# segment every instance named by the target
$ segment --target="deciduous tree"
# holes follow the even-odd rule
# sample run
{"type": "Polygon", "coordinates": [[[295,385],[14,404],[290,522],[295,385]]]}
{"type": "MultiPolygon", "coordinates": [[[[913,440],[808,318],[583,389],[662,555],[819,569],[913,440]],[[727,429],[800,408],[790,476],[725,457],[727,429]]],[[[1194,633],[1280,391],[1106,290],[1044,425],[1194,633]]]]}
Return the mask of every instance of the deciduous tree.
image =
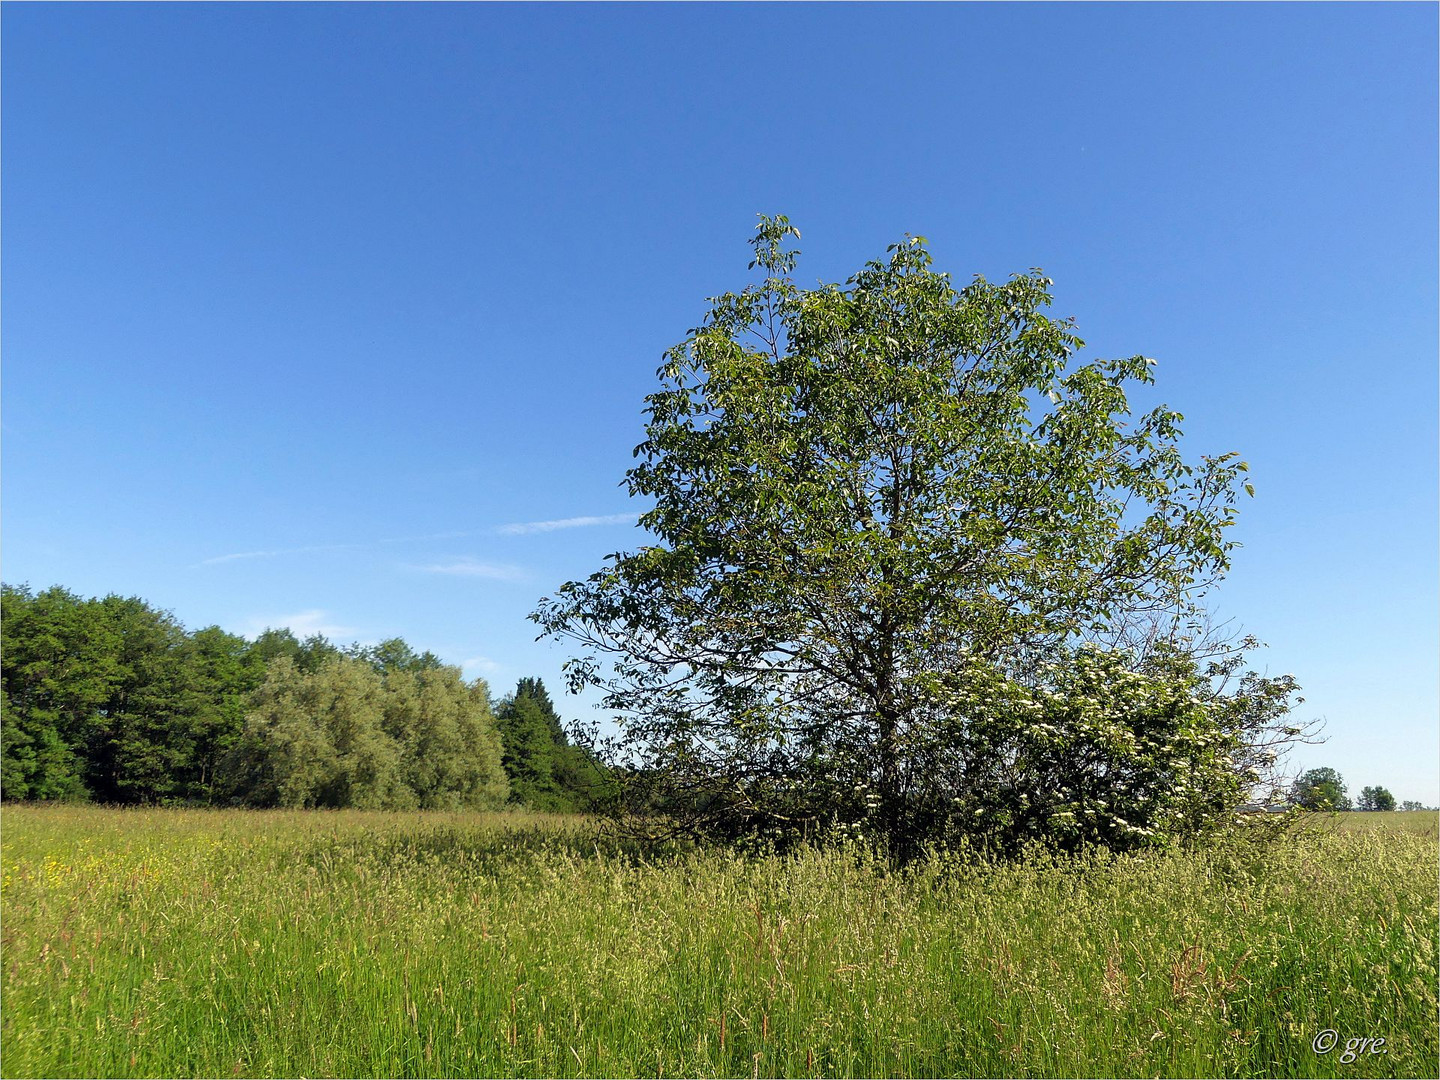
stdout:
{"type": "Polygon", "coordinates": [[[1340,774],[1331,767],[1312,768],[1302,774],[1294,781],[1290,801],[1307,810],[1351,810],[1351,802],[1346,792],[1346,787],[1340,774]]]}
{"type": "Polygon", "coordinates": [[[804,289],[793,282],[798,231],[782,218],[762,220],[753,248],[764,282],[716,298],[704,323],[667,354],[627,488],[655,505],[640,521],[657,542],[613,557],[593,576],[566,584],[533,615],[544,631],[582,646],[567,668],[571,687],[598,686],[622,733],[612,761],[655,786],[673,819],[708,836],[799,836],[836,825],[876,836],[902,855],[933,839],[978,834],[1015,843],[1032,836],[1133,845],[1204,825],[1243,797],[1263,761],[1253,754],[1288,706],[1295,680],[1243,674],[1234,652],[1211,662],[1196,652],[1201,595],[1226,570],[1244,465],[1232,452],[1187,461],[1179,450],[1181,414],[1163,405],[1131,419],[1126,387],[1151,383],[1151,361],[1141,356],[1076,363],[1082,344],[1070,322],[1047,317],[1050,281],[1036,271],[997,284],[979,278],[959,289],[933,268],[923,238],[910,237],[841,285],[804,289]]]}
{"type": "Polygon", "coordinates": [[[1382,786],[1370,786],[1362,789],[1357,804],[1357,809],[1364,811],[1378,811],[1387,812],[1396,810],[1396,801],[1392,793],[1382,786]]]}

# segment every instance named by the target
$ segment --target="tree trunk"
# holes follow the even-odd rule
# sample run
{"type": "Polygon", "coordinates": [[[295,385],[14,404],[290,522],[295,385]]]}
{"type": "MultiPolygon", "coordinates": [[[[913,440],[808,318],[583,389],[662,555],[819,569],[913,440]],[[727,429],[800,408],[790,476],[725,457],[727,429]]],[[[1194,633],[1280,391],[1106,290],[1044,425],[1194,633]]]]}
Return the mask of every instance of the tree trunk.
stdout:
{"type": "Polygon", "coordinates": [[[898,739],[898,725],[892,701],[883,700],[878,711],[880,770],[880,809],[883,833],[892,857],[900,859],[905,856],[904,845],[903,802],[900,787],[900,769],[898,739]]]}

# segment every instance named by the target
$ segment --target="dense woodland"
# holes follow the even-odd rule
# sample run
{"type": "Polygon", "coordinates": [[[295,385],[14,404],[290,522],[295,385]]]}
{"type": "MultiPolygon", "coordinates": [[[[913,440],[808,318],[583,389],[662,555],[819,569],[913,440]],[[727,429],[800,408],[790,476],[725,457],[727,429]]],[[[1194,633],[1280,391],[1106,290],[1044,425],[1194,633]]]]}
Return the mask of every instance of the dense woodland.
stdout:
{"type": "Polygon", "coordinates": [[[460,670],[398,639],[344,649],[317,635],[301,640],[287,629],[269,629],[251,641],[213,626],[189,632],[169,614],[135,597],[82,598],[57,585],[39,593],[5,584],[0,624],[3,641],[3,720],[0,724],[0,793],[6,799],[304,807],[418,808],[491,808],[513,803],[554,811],[591,810],[606,798],[607,780],[590,754],[570,741],[545,687],[538,679],[521,679],[512,695],[493,701],[484,680],[463,681],[460,670]]]}

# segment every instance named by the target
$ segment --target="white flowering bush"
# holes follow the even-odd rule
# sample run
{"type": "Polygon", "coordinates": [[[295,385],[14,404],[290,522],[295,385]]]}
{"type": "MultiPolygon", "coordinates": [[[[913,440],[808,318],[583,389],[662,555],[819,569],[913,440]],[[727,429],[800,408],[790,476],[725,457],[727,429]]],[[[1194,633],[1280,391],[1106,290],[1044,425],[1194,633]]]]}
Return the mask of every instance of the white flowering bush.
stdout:
{"type": "Polygon", "coordinates": [[[1228,823],[1235,809],[1274,769],[1259,746],[1268,746],[1298,687],[1289,675],[1270,680],[1249,672],[1232,691],[1216,683],[1238,667],[1235,657],[1203,667],[1179,649],[1162,647],[1143,659],[1131,651],[1086,645],[1024,677],[1010,675],[994,664],[971,662],[963,671],[929,680],[935,711],[945,714],[914,730],[906,779],[909,832],[937,841],[963,837],[1007,851],[1038,841],[1069,847],[1099,844],[1115,849],[1167,844],[1228,823]]]}

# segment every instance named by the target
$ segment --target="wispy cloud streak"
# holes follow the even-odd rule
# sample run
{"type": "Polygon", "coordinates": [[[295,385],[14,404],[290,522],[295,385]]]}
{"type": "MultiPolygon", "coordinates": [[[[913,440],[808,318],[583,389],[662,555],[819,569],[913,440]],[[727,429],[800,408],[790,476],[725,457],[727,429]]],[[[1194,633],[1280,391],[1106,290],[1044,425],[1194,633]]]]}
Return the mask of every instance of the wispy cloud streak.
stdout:
{"type": "Polygon", "coordinates": [[[321,609],[309,609],[290,614],[250,618],[244,625],[245,636],[254,637],[269,628],[288,629],[298,637],[303,638],[317,634],[331,639],[342,638],[354,633],[356,629],[333,622],[328,612],[321,609]]]}
{"type": "Polygon", "coordinates": [[[195,565],[211,565],[243,560],[270,558],[289,555],[362,549],[382,545],[414,543],[457,538],[478,535],[473,531],[450,531],[446,532],[413,536],[383,538],[375,541],[339,543],[261,550],[226,554],[205,559],[195,565]]]}
{"type": "Polygon", "coordinates": [[[639,519],[639,512],[597,516],[585,516],[545,521],[506,524],[498,528],[497,532],[508,535],[519,535],[554,531],[565,529],[633,523],[639,519]]]}
{"type": "MultiPolygon", "coordinates": [[[[382,538],[367,541],[325,544],[235,552],[205,558],[194,566],[205,566],[294,555],[367,549],[383,545],[415,543],[488,535],[526,535],[568,529],[635,523],[641,515],[637,512],[620,514],[584,516],[544,521],[512,523],[485,530],[460,530],[421,535],[382,538]]],[[[463,574],[510,580],[520,575],[514,567],[489,567],[485,569],[456,569],[464,562],[443,566],[412,567],[430,572],[463,574]]],[[[489,564],[469,563],[473,567],[486,568],[489,564]]]]}
{"type": "Polygon", "coordinates": [[[382,544],[414,543],[468,537],[478,535],[477,531],[472,530],[468,531],[453,531],[413,536],[384,538],[375,543],[382,544]]]}
{"type": "Polygon", "coordinates": [[[315,545],[282,549],[261,550],[226,554],[205,559],[196,565],[211,565],[235,561],[275,557],[283,555],[335,551],[359,548],[365,545],[354,543],[315,545]]]}
{"type": "Polygon", "coordinates": [[[524,573],[520,568],[508,565],[488,563],[469,558],[462,558],[448,562],[414,566],[410,568],[421,572],[481,578],[503,581],[514,581],[523,579],[524,573]]]}

